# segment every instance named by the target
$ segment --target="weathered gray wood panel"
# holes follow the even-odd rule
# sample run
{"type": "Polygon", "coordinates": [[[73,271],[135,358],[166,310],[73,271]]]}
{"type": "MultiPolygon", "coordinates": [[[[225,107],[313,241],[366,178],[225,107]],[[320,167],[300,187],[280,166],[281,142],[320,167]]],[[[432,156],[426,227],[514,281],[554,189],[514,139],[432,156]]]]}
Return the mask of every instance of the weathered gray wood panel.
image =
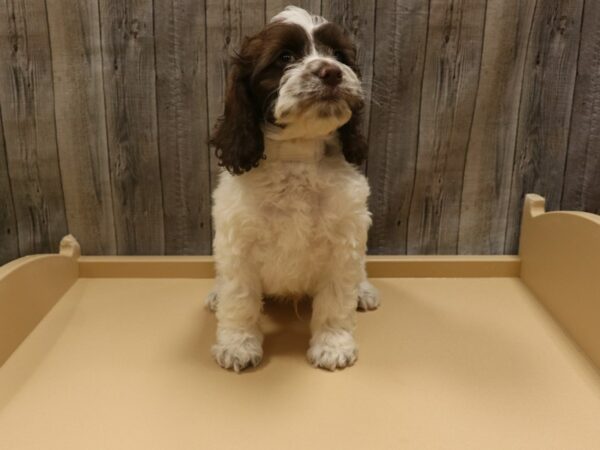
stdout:
{"type": "MultiPolygon", "coordinates": [[[[366,98],[370,100],[371,96],[373,77],[374,44],[375,38],[375,2],[371,2],[358,0],[333,0],[323,2],[322,7],[322,15],[327,19],[343,26],[354,38],[357,48],[357,60],[361,75],[366,98]]],[[[366,101],[362,116],[363,118],[363,133],[368,137],[370,113],[370,102],[366,101]]]]}
{"type": "Polygon", "coordinates": [[[473,119],[476,95],[478,87],[486,0],[464,0],[456,1],[432,0],[431,4],[421,104],[419,139],[416,173],[408,227],[407,253],[427,253],[452,254],[457,253],[458,243],[460,204],[466,151],[473,119]]]}
{"type": "Polygon", "coordinates": [[[114,213],[118,252],[124,254],[164,254],[164,231],[157,130],[153,13],[153,0],[99,0],[100,10],[105,98],[114,213]]]}
{"type": "MultiPolygon", "coordinates": [[[[258,32],[270,18],[288,4],[279,0],[96,0],[6,0],[0,3],[0,139],[0,211],[0,262],[28,253],[52,251],[68,228],[81,241],[84,253],[155,254],[197,254],[211,251],[210,194],[220,172],[205,140],[222,110],[229,58],[239,47],[244,37],[258,32]]],[[[371,253],[495,253],[516,252],[523,194],[534,191],[547,196],[550,209],[576,209],[600,212],[600,3],[590,0],[379,0],[375,3],[352,0],[301,0],[296,4],[341,24],[357,37],[359,63],[369,98],[364,125],[371,144],[366,170],[372,190],[370,202],[374,223],[368,240],[371,253]]]]}
{"type": "Polygon", "coordinates": [[[467,151],[461,202],[458,252],[464,254],[486,254],[503,253],[518,116],[525,57],[535,2],[515,0],[488,0],[480,79],[472,128],[467,151]]]}
{"type": "Polygon", "coordinates": [[[109,169],[105,115],[98,3],[83,0],[72,2],[48,2],[48,16],[52,54],[55,96],[56,126],[62,181],[66,207],[69,232],[76,236],[85,254],[115,254],[117,249],[115,233],[109,169]]]}
{"type": "Polygon", "coordinates": [[[7,164],[3,130],[1,109],[0,111],[0,265],[18,257],[19,256],[18,239],[18,233],[10,183],[7,164]]]}
{"type": "Polygon", "coordinates": [[[190,0],[169,0],[155,4],[155,36],[157,83],[158,129],[164,206],[165,250],[167,254],[208,254],[211,249],[210,211],[211,207],[209,173],[207,90],[206,76],[207,68],[206,53],[205,6],[204,1],[190,0]]]}
{"type": "Polygon", "coordinates": [[[54,251],[67,229],[56,142],[50,47],[45,4],[43,0],[7,0],[0,5],[0,107],[2,113],[7,162],[10,175],[19,236],[20,254],[54,251]]]}
{"type": "Polygon", "coordinates": [[[367,172],[371,188],[370,209],[373,214],[373,223],[369,238],[369,250],[373,253],[406,253],[407,230],[418,143],[420,102],[428,23],[428,3],[420,0],[379,0],[377,10],[371,109],[369,152],[367,172]]]}
{"type": "Polygon", "coordinates": [[[527,53],[521,99],[520,113],[506,235],[505,252],[516,253],[518,249],[519,227],[523,200],[526,193],[533,192],[545,196],[548,210],[559,209],[561,199],[576,71],[583,6],[583,0],[551,0],[537,3],[527,53]]]}
{"type": "Polygon", "coordinates": [[[561,209],[586,210],[600,215],[600,2],[593,0],[587,0],[585,4],[580,53],[578,66],[571,126],[568,158],[561,209]]]}
{"type": "MultiPolygon", "coordinates": [[[[258,33],[265,26],[265,15],[266,7],[265,0],[230,0],[224,1],[206,0],[207,34],[211,38],[207,40],[207,80],[209,129],[212,130],[219,116],[223,113],[225,88],[228,74],[228,67],[229,59],[240,46],[244,37],[258,33]]],[[[216,185],[220,169],[212,148],[210,148],[210,181],[213,189],[216,185]]]]}

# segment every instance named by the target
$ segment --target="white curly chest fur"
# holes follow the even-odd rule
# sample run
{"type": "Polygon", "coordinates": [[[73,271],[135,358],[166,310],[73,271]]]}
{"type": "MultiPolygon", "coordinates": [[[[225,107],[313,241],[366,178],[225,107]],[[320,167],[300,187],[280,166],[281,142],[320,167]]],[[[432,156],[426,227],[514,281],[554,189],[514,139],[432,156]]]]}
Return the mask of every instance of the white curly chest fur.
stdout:
{"type": "Polygon", "coordinates": [[[341,155],[332,155],[313,162],[265,161],[256,169],[242,176],[233,176],[224,172],[214,193],[213,219],[216,232],[214,246],[218,277],[216,294],[211,297],[219,322],[217,342],[212,351],[220,364],[237,370],[260,361],[262,337],[257,324],[263,296],[297,296],[308,295],[314,298],[311,325],[313,336],[308,356],[313,364],[332,369],[353,363],[356,358],[356,347],[352,334],[355,324],[355,308],[371,309],[377,306],[376,293],[367,281],[364,267],[367,233],[371,220],[367,205],[369,189],[366,179],[356,168],[346,162],[341,155]]]}
{"type": "Polygon", "coordinates": [[[370,219],[366,204],[369,189],[365,178],[341,158],[326,158],[319,165],[293,162],[272,162],[241,177],[233,177],[224,173],[215,194],[214,222],[217,233],[215,241],[215,253],[220,264],[219,272],[224,274],[229,266],[249,266],[260,278],[261,290],[265,295],[315,294],[324,280],[329,280],[328,272],[339,269],[339,264],[349,264],[338,259],[342,258],[359,261],[363,258],[370,219]]]}

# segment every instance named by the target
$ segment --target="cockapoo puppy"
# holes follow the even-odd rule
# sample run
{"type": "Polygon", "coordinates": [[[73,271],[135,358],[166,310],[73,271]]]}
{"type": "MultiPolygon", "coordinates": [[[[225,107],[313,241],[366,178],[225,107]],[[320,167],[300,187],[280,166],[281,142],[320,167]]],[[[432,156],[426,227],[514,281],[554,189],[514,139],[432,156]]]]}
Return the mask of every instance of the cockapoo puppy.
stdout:
{"type": "Polygon", "coordinates": [[[238,371],[261,362],[263,337],[258,325],[263,297],[290,297],[307,295],[313,298],[310,341],[307,357],[314,366],[333,370],[351,365],[357,360],[357,347],[353,336],[357,308],[368,310],[378,307],[377,292],[366,279],[365,260],[367,233],[371,220],[367,205],[369,189],[366,179],[357,168],[366,156],[366,143],[359,130],[363,95],[356,62],[356,50],[352,41],[340,27],[297,7],[289,7],[273,18],[261,32],[244,40],[241,50],[233,61],[228,83],[224,115],[220,118],[211,141],[223,170],[213,197],[214,251],[217,274],[215,291],[206,299],[209,307],[216,311],[218,322],[216,343],[211,350],[218,364],[227,369],[238,371]]]}

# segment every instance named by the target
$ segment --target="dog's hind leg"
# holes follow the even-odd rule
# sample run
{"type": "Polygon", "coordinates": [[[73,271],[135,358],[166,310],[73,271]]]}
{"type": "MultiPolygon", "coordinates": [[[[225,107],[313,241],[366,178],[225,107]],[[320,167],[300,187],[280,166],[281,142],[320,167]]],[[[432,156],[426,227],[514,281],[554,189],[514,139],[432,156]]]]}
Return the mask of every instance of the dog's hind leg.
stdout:
{"type": "Polygon", "coordinates": [[[216,312],[218,304],[218,293],[216,289],[209,292],[204,301],[204,305],[212,312],[216,312]]]}
{"type": "Polygon", "coordinates": [[[361,311],[369,311],[374,310],[378,308],[380,304],[379,295],[377,289],[366,279],[360,283],[358,289],[358,302],[357,309],[361,311]]]}
{"type": "Polygon", "coordinates": [[[362,266],[362,273],[361,280],[358,287],[358,298],[357,309],[361,311],[369,311],[374,310],[378,308],[380,304],[379,295],[377,289],[368,281],[366,271],[365,264],[363,261],[362,266]]]}
{"type": "Polygon", "coordinates": [[[211,312],[216,312],[218,304],[219,296],[219,287],[220,283],[218,277],[215,282],[215,286],[204,299],[204,304],[211,312]]]}

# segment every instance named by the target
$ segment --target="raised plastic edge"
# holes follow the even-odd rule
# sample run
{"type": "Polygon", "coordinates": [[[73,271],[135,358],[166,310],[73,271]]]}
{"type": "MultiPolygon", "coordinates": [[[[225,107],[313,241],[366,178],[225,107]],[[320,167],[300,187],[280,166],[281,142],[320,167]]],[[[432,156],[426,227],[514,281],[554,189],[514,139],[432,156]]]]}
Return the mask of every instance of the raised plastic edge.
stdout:
{"type": "Polygon", "coordinates": [[[61,241],[61,254],[37,255],[29,256],[18,259],[0,268],[0,366],[5,361],[65,293],[75,282],[79,275],[79,243],[70,235],[61,241]]]}
{"type": "Polygon", "coordinates": [[[540,302],[594,363],[600,370],[600,217],[591,213],[568,211],[545,212],[545,200],[538,195],[528,194],[525,200],[520,240],[521,272],[521,280],[535,295],[540,302]]]}

